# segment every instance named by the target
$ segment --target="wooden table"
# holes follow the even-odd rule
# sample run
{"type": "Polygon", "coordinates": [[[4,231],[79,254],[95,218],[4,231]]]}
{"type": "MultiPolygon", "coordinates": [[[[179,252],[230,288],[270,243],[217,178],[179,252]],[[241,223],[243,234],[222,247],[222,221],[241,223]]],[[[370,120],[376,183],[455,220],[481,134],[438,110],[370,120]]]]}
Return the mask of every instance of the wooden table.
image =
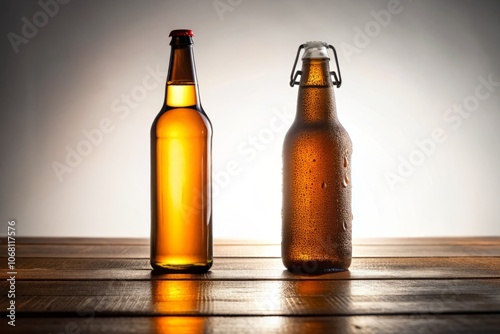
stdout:
{"type": "Polygon", "coordinates": [[[148,239],[29,238],[19,238],[16,242],[15,287],[16,327],[9,326],[6,309],[10,301],[6,293],[10,288],[7,264],[7,245],[3,237],[1,247],[1,333],[190,333],[194,332],[237,333],[429,333],[500,333],[500,237],[492,238],[449,238],[360,240],[355,242],[353,263],[350,271],[316,276],[295,275],[284,270],[281,263],[279,245],[258,245],[216,244],[214,265],[209,273],[200,275],[177,274],[153,276],[150,270],[148,239]]]}

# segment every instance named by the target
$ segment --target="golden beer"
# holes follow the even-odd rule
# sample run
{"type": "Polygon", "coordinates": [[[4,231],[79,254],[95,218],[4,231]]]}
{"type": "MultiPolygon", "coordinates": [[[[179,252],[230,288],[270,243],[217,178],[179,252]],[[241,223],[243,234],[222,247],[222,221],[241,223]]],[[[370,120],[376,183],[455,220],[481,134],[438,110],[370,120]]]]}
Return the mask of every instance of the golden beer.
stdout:
{"type": "Polygon", "coordinates": [[[175,30],[170,33],[172,49],[166,88],[165,104],[153,123],[151,131],[151,201],[152,211],[151,234],[151,265],[155,270],[169,272],[206,272],[212,265],[212,212],[211,189],[211,156],[212,126],[200,103],[193,53],[192,30],[175,30]]]}

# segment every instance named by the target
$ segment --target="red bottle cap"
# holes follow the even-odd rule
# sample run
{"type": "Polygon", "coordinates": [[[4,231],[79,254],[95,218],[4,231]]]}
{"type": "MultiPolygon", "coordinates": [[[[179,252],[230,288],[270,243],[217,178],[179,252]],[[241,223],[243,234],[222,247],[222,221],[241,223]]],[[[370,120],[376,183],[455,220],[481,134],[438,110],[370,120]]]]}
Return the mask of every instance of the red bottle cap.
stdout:
{"type": "Polygon", "coordinates": [[[188,29],[180,29],[178,30],[172,30],[170,33],[169,37],[186,36],[193,37],[194,35],[193,31],[188,29]]]}

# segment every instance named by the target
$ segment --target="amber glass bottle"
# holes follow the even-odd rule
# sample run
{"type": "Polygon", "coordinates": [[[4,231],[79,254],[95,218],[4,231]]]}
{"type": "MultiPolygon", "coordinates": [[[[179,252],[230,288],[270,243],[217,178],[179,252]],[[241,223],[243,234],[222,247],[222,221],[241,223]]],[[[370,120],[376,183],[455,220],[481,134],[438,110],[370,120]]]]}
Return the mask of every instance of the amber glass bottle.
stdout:
{"type": "MultiPolygon", "coordinates": [[[[305,49],[303,57],[296,115],[295,119],[285,138],[283,150],[283,195],[282,218],[282,260],[285,267],[292,272],[307,274],[346,270],[350,266],[352,249],[351,242],[351,158],[352,146],[350,137],[337,118],[334,89],[329,66],[328,44],[321,42],[308,42],[300,47],[305,49]]],[[[295,82],[292,70],[292,87],[295,82]]],[[[335,82],[340,87],[340,79],[335,82]]]]}
{"type": "Polygon", "coordinates": [[[156,271],[175,272],[206,272],[212,265],[212,212],[211,189],[211,158],[212,126],[200,103],[193,51],[192,30],[173,30],[171,34],[171,52],[164,105],[153,123],[151,131],[151,203],[152,211],[151,234],[151,265],[156,271]]]}

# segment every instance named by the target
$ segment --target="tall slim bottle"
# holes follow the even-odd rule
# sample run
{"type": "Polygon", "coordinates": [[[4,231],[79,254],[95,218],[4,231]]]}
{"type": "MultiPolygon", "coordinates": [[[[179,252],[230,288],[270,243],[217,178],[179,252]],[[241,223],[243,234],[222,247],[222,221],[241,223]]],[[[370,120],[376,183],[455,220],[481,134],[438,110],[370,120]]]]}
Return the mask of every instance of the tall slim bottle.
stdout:
{"type": "Polygon", "coordinates": [[[284,140],[283,153],[283,195],[282,218],[282,260],[285,267],[292,272],[306,274],[345,270],[351,265],[351,225],[352,221],[351,204],[351,159],[352,145],[349,135],[338,120],[333,86],[342,84],[335,50],[332,46],[322,42],[309,42],[300,46],[295,63],[296,66],[301,49],[305,49],[302,59],[302,70],[294,76],[295,66],[292,72],[291,85],[296,84],[295,79],[300,74],[296,117],[284,140]],[[328,48],[333,49],[337,65],[337,73],[330,72],[328,48]],[[330,79],[333,74],[336,80],[330,79]]]}
{"type": "Polygon", "coordinates": [[[193,32],[189,30],[175,30],[170,33],[171,41],[171,52],[164,105],[154,121],[151,130],[151,208],[152,212],[151,231],[151,265],[156,271],[175,272],[206,272],[212,265],[212,216],[211,185],[211,160],[212,124],[201,106],[193,54],[193,32]]]}

